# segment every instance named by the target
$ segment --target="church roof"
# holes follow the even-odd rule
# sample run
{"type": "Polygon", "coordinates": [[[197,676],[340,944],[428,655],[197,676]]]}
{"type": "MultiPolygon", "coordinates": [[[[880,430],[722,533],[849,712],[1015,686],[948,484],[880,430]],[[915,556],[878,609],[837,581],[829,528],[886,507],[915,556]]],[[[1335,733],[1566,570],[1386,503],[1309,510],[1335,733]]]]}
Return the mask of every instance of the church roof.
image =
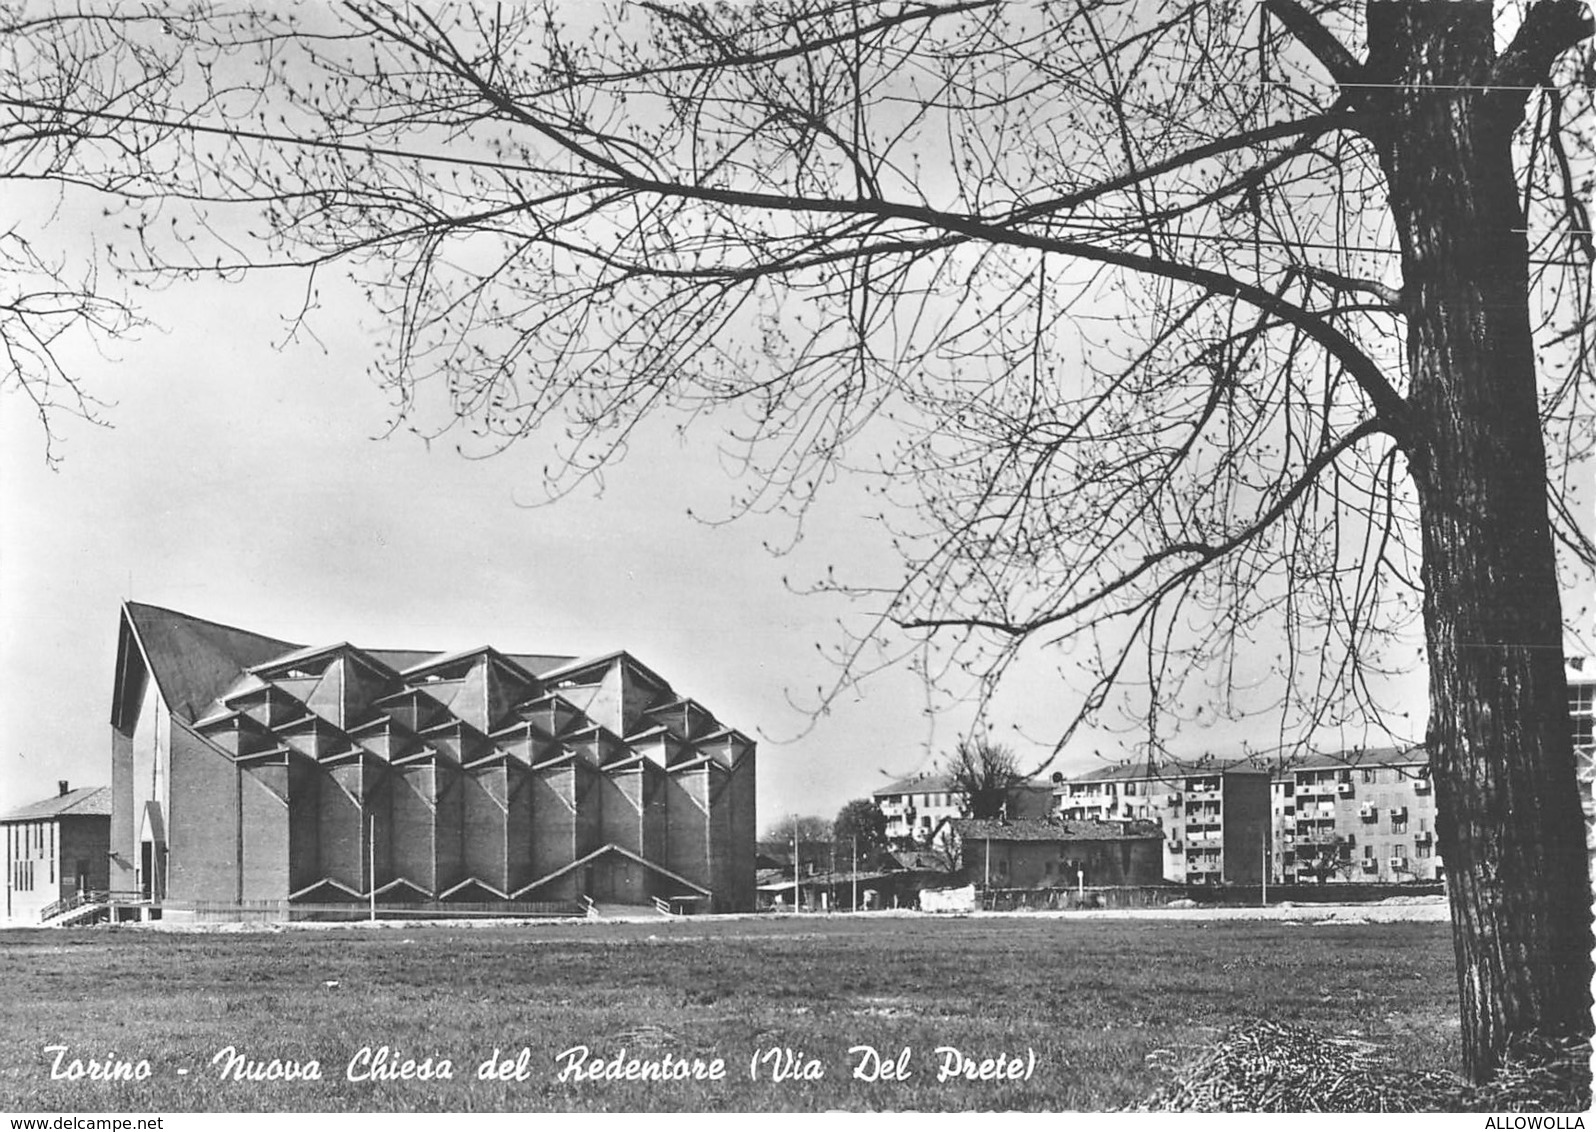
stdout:
{"type": "Polygon", "coordinates": [[[247,669],[301,647],[264,635],[150,605],[130,601],[124,604],[124,616],[131,626],[150,669],[170,709],[192,722],[247,669]]]}
{"type": "MultiPolygon", "coordinates": [[[[639,729],[654,708],[682,701],[667,683],[629,654],[617,652],[578,661],[546,654],[501,652],[487,645],[460,651],[369,650],[350,643],[304,646],[154,606],[130,602],[124,606],[113,723],[124,728],[137,716],[143,686],[139,673],[146,665],[170,711],[217,743],[225,730],[234,758],[253,757],[268,749],[309,757],[342,758],[361,750],[380,758],[407,758],[411,749],[394,750],[388,730],[405,739],[412,730],[431,740],[441,756],[471,764],[506,753],[527,761],[534,752],[545,762],[551,753],[541,747],[529,753],[517,724],[524,712],[555,701],[570,719],[549,742],[568,745],[602,740],[607,764],[638,754],[615,732],[639,729]],[[644,683],[622,702],[601,696],[582,709],[550,695],[557,682],[620,663],[643,675],[644,683]],[[404,719],[394,728],[369,726],[396,713],[404,719]],[[241,715],[250,717],[246,736],[235,723],[241,715]],[[440,668],[453,678],[438,681],[440,668]],[[322,734],[341,740],[329,746],[322,734]]],[[[695,746],[745,738],[704,712],[708,732],[669,750],[671,767],[707,755],[695,746]]]]}

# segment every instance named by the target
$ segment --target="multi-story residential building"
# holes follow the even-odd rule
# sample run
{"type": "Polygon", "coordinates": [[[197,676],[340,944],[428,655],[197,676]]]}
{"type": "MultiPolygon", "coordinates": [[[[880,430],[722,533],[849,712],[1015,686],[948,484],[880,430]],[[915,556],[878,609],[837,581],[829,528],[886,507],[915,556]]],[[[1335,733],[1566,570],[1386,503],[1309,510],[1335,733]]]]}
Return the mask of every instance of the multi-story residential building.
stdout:
{"type": "Polygon", "coordinates": [[[958,792],[949,776],[929,773],[905,777],[873,792],[873,798],[886,820],[886,835],[890,844],[903,845],[913,842],[925,842],[944,821],[962,816],[962,795],[958,792]]]}
{"type": "MultiPolygon", "coordinates": [[[[898,780],[874,792],[872,797],[886,820],[886,835],[890,844],[901,847],[926,844],[948,822],[965,816],[965,797],[949,775],[924,773],[898,780]]],[[[1027,781],[1015,785],[1008,793],[1006,816],[1013,818],[1046,817],[1050,811],[1053,791],[1052,786],[1027,781]]]]}
{"type": "Polygon", "coordinates": [[[1436,842],[1435,804],[1426,750],[1418,746],[1309,755],[1278,771],[1272,783],[1274,819],[1271,879],[1278,882],[1351,881],[1385,883],[1440,879],[1445,873],[1436,842]]]}
{"type": "Polygon", "coordinates": [[[1129,766],[1104,769],[1058,783],[1054,791],[1054,813],[1064,819],[1151,820],[1163,827],[1164,878],[1181,883],[1258,883],[1263,874],[1263,861],[1270,828],[1269,773],[1248,761],[1238,760],[1232,763],[1160,770],[1129,766]]]}
{"type": "Polygon", "coordinates": [[[103,891],[109,887],[109,837],[112,793],[105,787],[72,789],[62,780],[57,795],[0,817],[0,838],[4,845],[5,883],[4,918],[15,921],[37,922],[43,909],[79,892],[103,891]]]}
{"type": "Polygon", "coordinates": [[[1585,657],[1569,657],[1565,668],[1568,690],[1568,708],[1570,717],[1582,808],[1584,813],[1591,872],[1596,878],[1596,660],[1585,657]]]}

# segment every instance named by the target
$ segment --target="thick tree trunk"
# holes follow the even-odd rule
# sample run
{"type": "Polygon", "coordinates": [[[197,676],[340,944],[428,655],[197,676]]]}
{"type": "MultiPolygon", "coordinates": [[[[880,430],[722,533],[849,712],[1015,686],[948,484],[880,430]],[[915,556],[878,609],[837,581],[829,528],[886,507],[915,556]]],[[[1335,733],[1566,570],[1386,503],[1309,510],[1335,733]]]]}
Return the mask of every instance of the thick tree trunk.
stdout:
{"type": "Polygon", "coordinates": [[[1370,3],[1370,72],[1396,86],[1370,98],[1371,134],[1381,150],[1402,245],[1411,413],[1404,442],[1420,497],[1430,694],[1429,746],[1439,812],[1438,831],[1451,900],[1467,1070],[1477,1080],[1488,1078],[1513,1040],[1528,1035],[1562,1036],[1589,1033],[1592,934],[1585,840],[1566,703],[1560,603],[1545,492],[1546,456],[1540,422],[1528,299],[1527,251],[1510,147],[1525,95],[1481,90],[1495,56],[1490,3],[1370,3]]]}

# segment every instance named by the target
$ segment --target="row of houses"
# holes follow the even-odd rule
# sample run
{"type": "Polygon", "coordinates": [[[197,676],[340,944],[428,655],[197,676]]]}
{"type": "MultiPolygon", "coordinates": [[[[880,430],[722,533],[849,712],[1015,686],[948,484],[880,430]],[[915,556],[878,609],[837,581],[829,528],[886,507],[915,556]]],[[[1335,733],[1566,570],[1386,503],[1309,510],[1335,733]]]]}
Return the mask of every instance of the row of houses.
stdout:
{"type": "Polygon", "coordinates": [[[1056,811],[1065,818],[1134,818],[1155,822],[1163,833],[1163,876],[1180,883],[1287,883],[1334,880],[1391,883],[1439,880],[1445,873],[1435,842],[1435,804],[1426,752],[1420,747],[1349,751],[1308,755],[1281,769],[1270,770],[1246,760],[1187,769],[1112,768],[1060,784],[1055,794],[1056,811]]]}
{"type": "MultiPolygon", "coordinates": [[[[505,906],[538,902],[656,904],[713,911],[751,910],[759,897],[842,903],[901,904],[961,864],[964,878],[993,888],[1078,885],[1433,881],[1444,876],[1427,756],[1419,746],[1318,754],[1274,766],[1247,759],[1182,766],[1121,766],[1014,788],[999,820],[965,819],[960,792],[945,776],[913,776],[874,792],[889,837],[902,848],[936,843],[963,856],[793,878],[790,871],[756,878],[754,743],[624,651],[586,659],[481,648],[449,653],[294,643],[131,601],[123,607],[111,705],[111,787],[71,790],[1,818],[7,919],[32,919],[78,892],[121,892],[144,904],[179,911],[212,905],[357,903],[505,906]]],[[[1596,667],[1576,658],[1568,666],[1569,703],[1590,843],[1596,847],[1596,667]]]]}
{"type": "MultiPolygon", "coordinates": [[[[875,801],[887,819],[889,836],[931,841],[942,829],[979,842],[977,858],[965,853],[965,875],[1008,888],[1067,883],[1084,869],[1091,883],[1149,883],[1149,878],[1187,884],[1229,884],[1346,882],[1393,883],[1441,880],[1446,869],[1437,844],[1436,806],[1427,753],[1422,746],[1308,754],[1278,765],[1261,759],[1205,760],[1196,765],[1112,766],[1045,785],[1030,783],[1012,792],[1006,821],[975,824],[962,819],[961,798],[945,776],[923,775],[899,780],[875,792],[875,801]],[[1123,855],[1126,838],[1158,839],[1156,868],[1138,851],[1120,863],[1086,867],[1087,858],[1107,844],[1123,855]],[[1134,881],[1094,878],[1124,876],[1134,860],[1134,881]],[[996,873],[987,865],[996,845],[996,873]]],[[[1567,667],[1568,702],[1594,875],[1596,871],[1596,664],[1574,657],[1567,667]]]]}

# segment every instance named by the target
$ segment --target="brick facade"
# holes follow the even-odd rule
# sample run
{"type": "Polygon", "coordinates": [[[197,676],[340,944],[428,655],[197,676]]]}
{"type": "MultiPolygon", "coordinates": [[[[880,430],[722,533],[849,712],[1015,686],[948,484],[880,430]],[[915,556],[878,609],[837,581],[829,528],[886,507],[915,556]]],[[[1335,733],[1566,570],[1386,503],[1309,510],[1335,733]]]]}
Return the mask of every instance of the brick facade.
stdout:
{"type": "Polygon", "coordinates": [[[112,722],[113,810],[110,835],[130,881],[180,912],[185,904],[268,900],[319,903],[367,899],[400,902],[591,899],[646,903],[655,898],[695,897],[706,910],[746,910],[754,907],[754,745],[624,652],[588,660],[500,653],[490,647],[451,655],[361,649],[347,644],[312,649],[131,602],[124,608],[112,722]]]}

